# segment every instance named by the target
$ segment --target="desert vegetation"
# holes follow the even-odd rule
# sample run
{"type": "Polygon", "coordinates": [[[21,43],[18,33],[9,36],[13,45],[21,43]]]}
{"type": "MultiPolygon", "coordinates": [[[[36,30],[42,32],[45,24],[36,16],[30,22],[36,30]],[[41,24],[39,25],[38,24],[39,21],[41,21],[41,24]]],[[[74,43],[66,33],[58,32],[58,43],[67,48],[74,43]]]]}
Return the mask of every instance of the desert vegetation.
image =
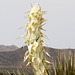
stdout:
{"type": "MultiPolygon", "coordinates": [[[[75,52],[71,53],[70,52],[68,58],[66,58],[64,53],[63,52],[62,50],[61,59],[59,59],[61,58],[57,56],[55,62],[54,60],[54,65],[50,65],[48,69],[47,68],[48,75],[75,75],[75,52]]],[[[34,73],[32,72],[29,73],[25,72],[24,68],[21,68],[21,71],[18,67],[15,73],[15,71],[10,72],[8,71],[4,72],[0,72],[0,75],[34,75],[34,73]]]]}
{"type": "Polygon", "coordinates": [[[43,43],[44,44],[46,43],[40,38],[44,37],[45,38],[46,37],[42,32],[41,30],[45,30],[42,28],[44,24],[42,23],[46,20],[41,16],[47,12],[45,11],[41,11],[41,8],[39,4],[34,4],[36,5],[32,6],[31,10],[30,10],[28,15],[29,23],[26,24],[25,29],[26,27],[26,32],[27,32],[25,36],[24,34],[24,38],[27,40],[24,42],[28,47],[28,51],[25,52],[24,61],[25,62],[28,58],[28,62],[26,66],[29,66],[27,65],[31,64],[31,66],[35,75],[48,75],[46,69],[47,66],[49,66],[46,64],[51,62],[47,61],[45,56],[42,55],[45,53],[49,56],[50,56],[43,47],[43,43]]]}
{"type": "MultiPolygon", "coordinates": [[[[8,59],[9,55],[13,54],[12,55],[12,57],[10,57],[10,60],[14,63],[15,63],[15,61],[17,62],[16,65],[20,62],[19,64],[20,64],[22,60],[23,61],[21,58],[24,56],[22,56],[19,54],[23,54],[25,51],[24,58],[24,62],[23,65],[26,61],[28,62],[26,66],[26,64],[21,66],[22,67],[18,67],[19,65],[16,67],[15,65],[14,65],[15,67],[14,67],[10,65],[8,66],[10,67],[1,66],[3,67],[0,66],[0,68],[3,68],[10,69],[10,72],[9,70],[1,71],[0,70],[0,75],[75,75],[75,53],[74,49],[72,53],[71,51],[67,56],[69,57],[66,57],[65,53],[66,52],[62,50],[60,55],[57,50],[57,54],[56,57],[54,57],[50,56],[50,55],[45,49],[43,46],[43,44],[45,44],[43,40],[41,39],[42,37],[46,38],[46,37],[41,31],[41,30],[45,30],[41,27],[45,24],[42,23],[46,20],[41,16],[46,13],[45,11],[41,11],[41,8],[39,4],[35,4],[28,13],[29,13],[27,18],[29,19],[29,23],[26,24],[26,26],[24,26],[21,28],[26,27],[27,33],[27,34],[21,37],[25,37],[23,38],[27,40],[23,42],[28,46],[28,50],[26,51],[24,50],[24,52],[21,51],[15,54],[15,51],[11,53],[10,51],[6,53],[8,59]],[[25,72],[29,70],[29,69],[26,68],[29,66],[31,67],[33,71],[27,72],[25,72]],[[49,60],[51,59],[52,61],[47,61],[47,58],[45,55],[46,55],[50,58],[48,58],[49,60]],[[12,71],[11,68],[15,68],[15,70],[12,69],[12,71]],[[14,60],[13,62],[12,59],[13,57],[14,59],[14,60]],[[26,69],[28,70],[25,71],[25,69],[26,69]],[[55,60],[52,59],[55,58],[55,60]],[[20,60],[19,62],[20,58],[21,60],[21,61],[20,60]],[[9,53],[11,54],[8,54],[9,53]]],[[[1,57],[5,58],[5,59],[7,58],[3,56],[5,53],[1,53],[2,54],[1,57]]],[[[5,61],[9,63],[10,64],[7,60],[5,61]]],[[[2,58],[1,61],[3,61],[2,58]]],[[[24,46],[22,47],[24,48],[24,46]]],[[[1,62],[0,64],[2,64],[1,62]]]]}

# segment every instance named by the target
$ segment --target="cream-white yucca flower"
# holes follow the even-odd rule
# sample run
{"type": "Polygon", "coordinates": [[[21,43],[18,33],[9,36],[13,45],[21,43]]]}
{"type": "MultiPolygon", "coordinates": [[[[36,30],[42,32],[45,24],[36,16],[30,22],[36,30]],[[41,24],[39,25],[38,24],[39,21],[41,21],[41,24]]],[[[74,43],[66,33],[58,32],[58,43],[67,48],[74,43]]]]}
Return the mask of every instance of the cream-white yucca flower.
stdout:
{"type": "Polygon", "coordinates": [[[30,63],[32,65],[32,69],[33,69],[35,75],[48,75],[47,73],[47,69],[49,67],[45,64],[49,63],[50,63],[50,62],[46,60],[46,58],[42,55],[45,53],[49,56],[50,56],[44,49],[43,47],[44,41],[40,38],[45,37],[47,36],[43,35],[43,32],[42,34],[41,30],[45,30],[41,27],[45,24],[42,23],[46,20],[41,16],[47,12],[45,11],[41,11],[41,8],[39,4],[34,4],[36,5],[32,6],[31,10],[29,12],[28,16],[27,16],[29,20],[29,24],[28,22],[25,26],[27,33],[26,31],[27,34],[23,36],[26,40],[24,43],[28,46],[28,51],[25,52],[24,61],[25,62],[28,58],[28,62],[26,66],[28,66],[30,63]]]}

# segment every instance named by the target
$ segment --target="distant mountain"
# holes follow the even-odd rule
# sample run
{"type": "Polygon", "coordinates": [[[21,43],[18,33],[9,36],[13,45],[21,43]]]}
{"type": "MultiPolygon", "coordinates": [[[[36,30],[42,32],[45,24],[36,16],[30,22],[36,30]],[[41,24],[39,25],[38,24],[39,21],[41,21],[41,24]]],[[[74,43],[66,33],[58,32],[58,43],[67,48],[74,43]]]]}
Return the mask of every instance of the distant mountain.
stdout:
{"type": "Polygon", "coordinates": [[[1,45],[0,46],[0,52],[9,51],[13,51],[18,49],[18,47],[14,45],[9,46],[1,45]]]}
{"type": "MultiPolygon", "coordinates": [[[[14,68],[12,69],[17,68],[21,66],[25,66],[27,62],[27,60],[25,64],[23,64],[24,53],[27,51],[27,47],[26,46],[23,48],[24,47],[18,48],[15,50],[9,51],[11,50],[4,52],[0,52],[0,71],[3,70],[8,70],[8,67],[10,71],[12,68],[14,68]],[[11,69],[10,70],[10,68],[11,68],[11,69]]],[[[44,47],[47,52],[51,55],[53,59],[52,59],[45,54],[44,56],[46,56],[47,60],[53,62],[54,62],[57,56],[59,56],[57,57],[61,56],[62,52],[64,52],[67,59],[70,54],[68,53],[72,52],[71,53],[75,52],[75,49],[56,49],[48,47],[44,47]]],[[[26,71],[32,71],[29,66],[28,68],[27,66],[26,71]],[[28,70],[29,69],[31,70],[28,70]]]]}
{"type": "Polygon", "coordinates": [[[24,50],[23,47],[21,48],[19,48],[16,50],[4,52],[0,52],[0,65],[5,66],[18,66],[22,65],[24,54],[25,50],[27,50],[27,48],[26,46],[24,50]]]}

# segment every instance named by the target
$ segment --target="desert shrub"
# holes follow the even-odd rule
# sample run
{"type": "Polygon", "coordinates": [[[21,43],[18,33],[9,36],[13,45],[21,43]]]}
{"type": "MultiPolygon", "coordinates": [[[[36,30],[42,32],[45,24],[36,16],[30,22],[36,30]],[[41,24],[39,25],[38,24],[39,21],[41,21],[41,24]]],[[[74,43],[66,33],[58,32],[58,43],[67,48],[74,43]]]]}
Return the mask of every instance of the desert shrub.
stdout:
{"type": "Polygon", "coordinates": [[[75,75],[75,53],[73,51],[73,55],[71,52],[67,62],[65,55],[63,53],[62,56],[61,61],[59,61],[59,57],[56,57],[56,60],[55,65],[56,66],[52,67],[51,66],[50,75],[75,75]]]}
{"type": "Polygon", "coordinates": [[[4,73],[2,72],[0,72],[0,75],[4,75],[4,73]]]}

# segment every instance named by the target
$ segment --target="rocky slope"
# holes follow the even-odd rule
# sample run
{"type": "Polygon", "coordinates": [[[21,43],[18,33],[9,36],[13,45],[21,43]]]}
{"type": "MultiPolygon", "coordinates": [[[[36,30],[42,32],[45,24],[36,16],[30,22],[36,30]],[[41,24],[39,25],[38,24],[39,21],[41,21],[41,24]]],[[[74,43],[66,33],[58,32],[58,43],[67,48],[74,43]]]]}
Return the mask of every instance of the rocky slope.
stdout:
{"type": "MultiPolygon", "coordinates": [[[[0,71],[5,70],[15,70],[15,68],[19,68],[21,66],[25,66],[27,62],[27,60],[25,64],[23,64],[23,60],[24,54],[27,50],[27,49],[26,45],[23,49],[23,47],[17,49],[17,50],[2,52],[0,52],[0,71]]],[[[75,49],[57,49],[46,47],[44,47],[47,52],[51,55],[53,59],[52,59],[45,54],[45,55],[47,59],[48,60],[52,62],[55,62],[56,57],[58,56],[59,58],[59,55],[61,59],[61,53],[62,55],[63,51],[67,59],[70,54],[68,53],[72,52],[71,53],[75,52],[75,49]]],[[[31,70],[29,66],[26,68],[26,71],[29,69],[30,72],[31,70]]]]}
{"type": "Polygon", "coordinates": [[[0,52],[9,51],[13,51],[18,49],[18,47],[14,45],[9,46],[1,45],[0,46],[0,52]]]}

